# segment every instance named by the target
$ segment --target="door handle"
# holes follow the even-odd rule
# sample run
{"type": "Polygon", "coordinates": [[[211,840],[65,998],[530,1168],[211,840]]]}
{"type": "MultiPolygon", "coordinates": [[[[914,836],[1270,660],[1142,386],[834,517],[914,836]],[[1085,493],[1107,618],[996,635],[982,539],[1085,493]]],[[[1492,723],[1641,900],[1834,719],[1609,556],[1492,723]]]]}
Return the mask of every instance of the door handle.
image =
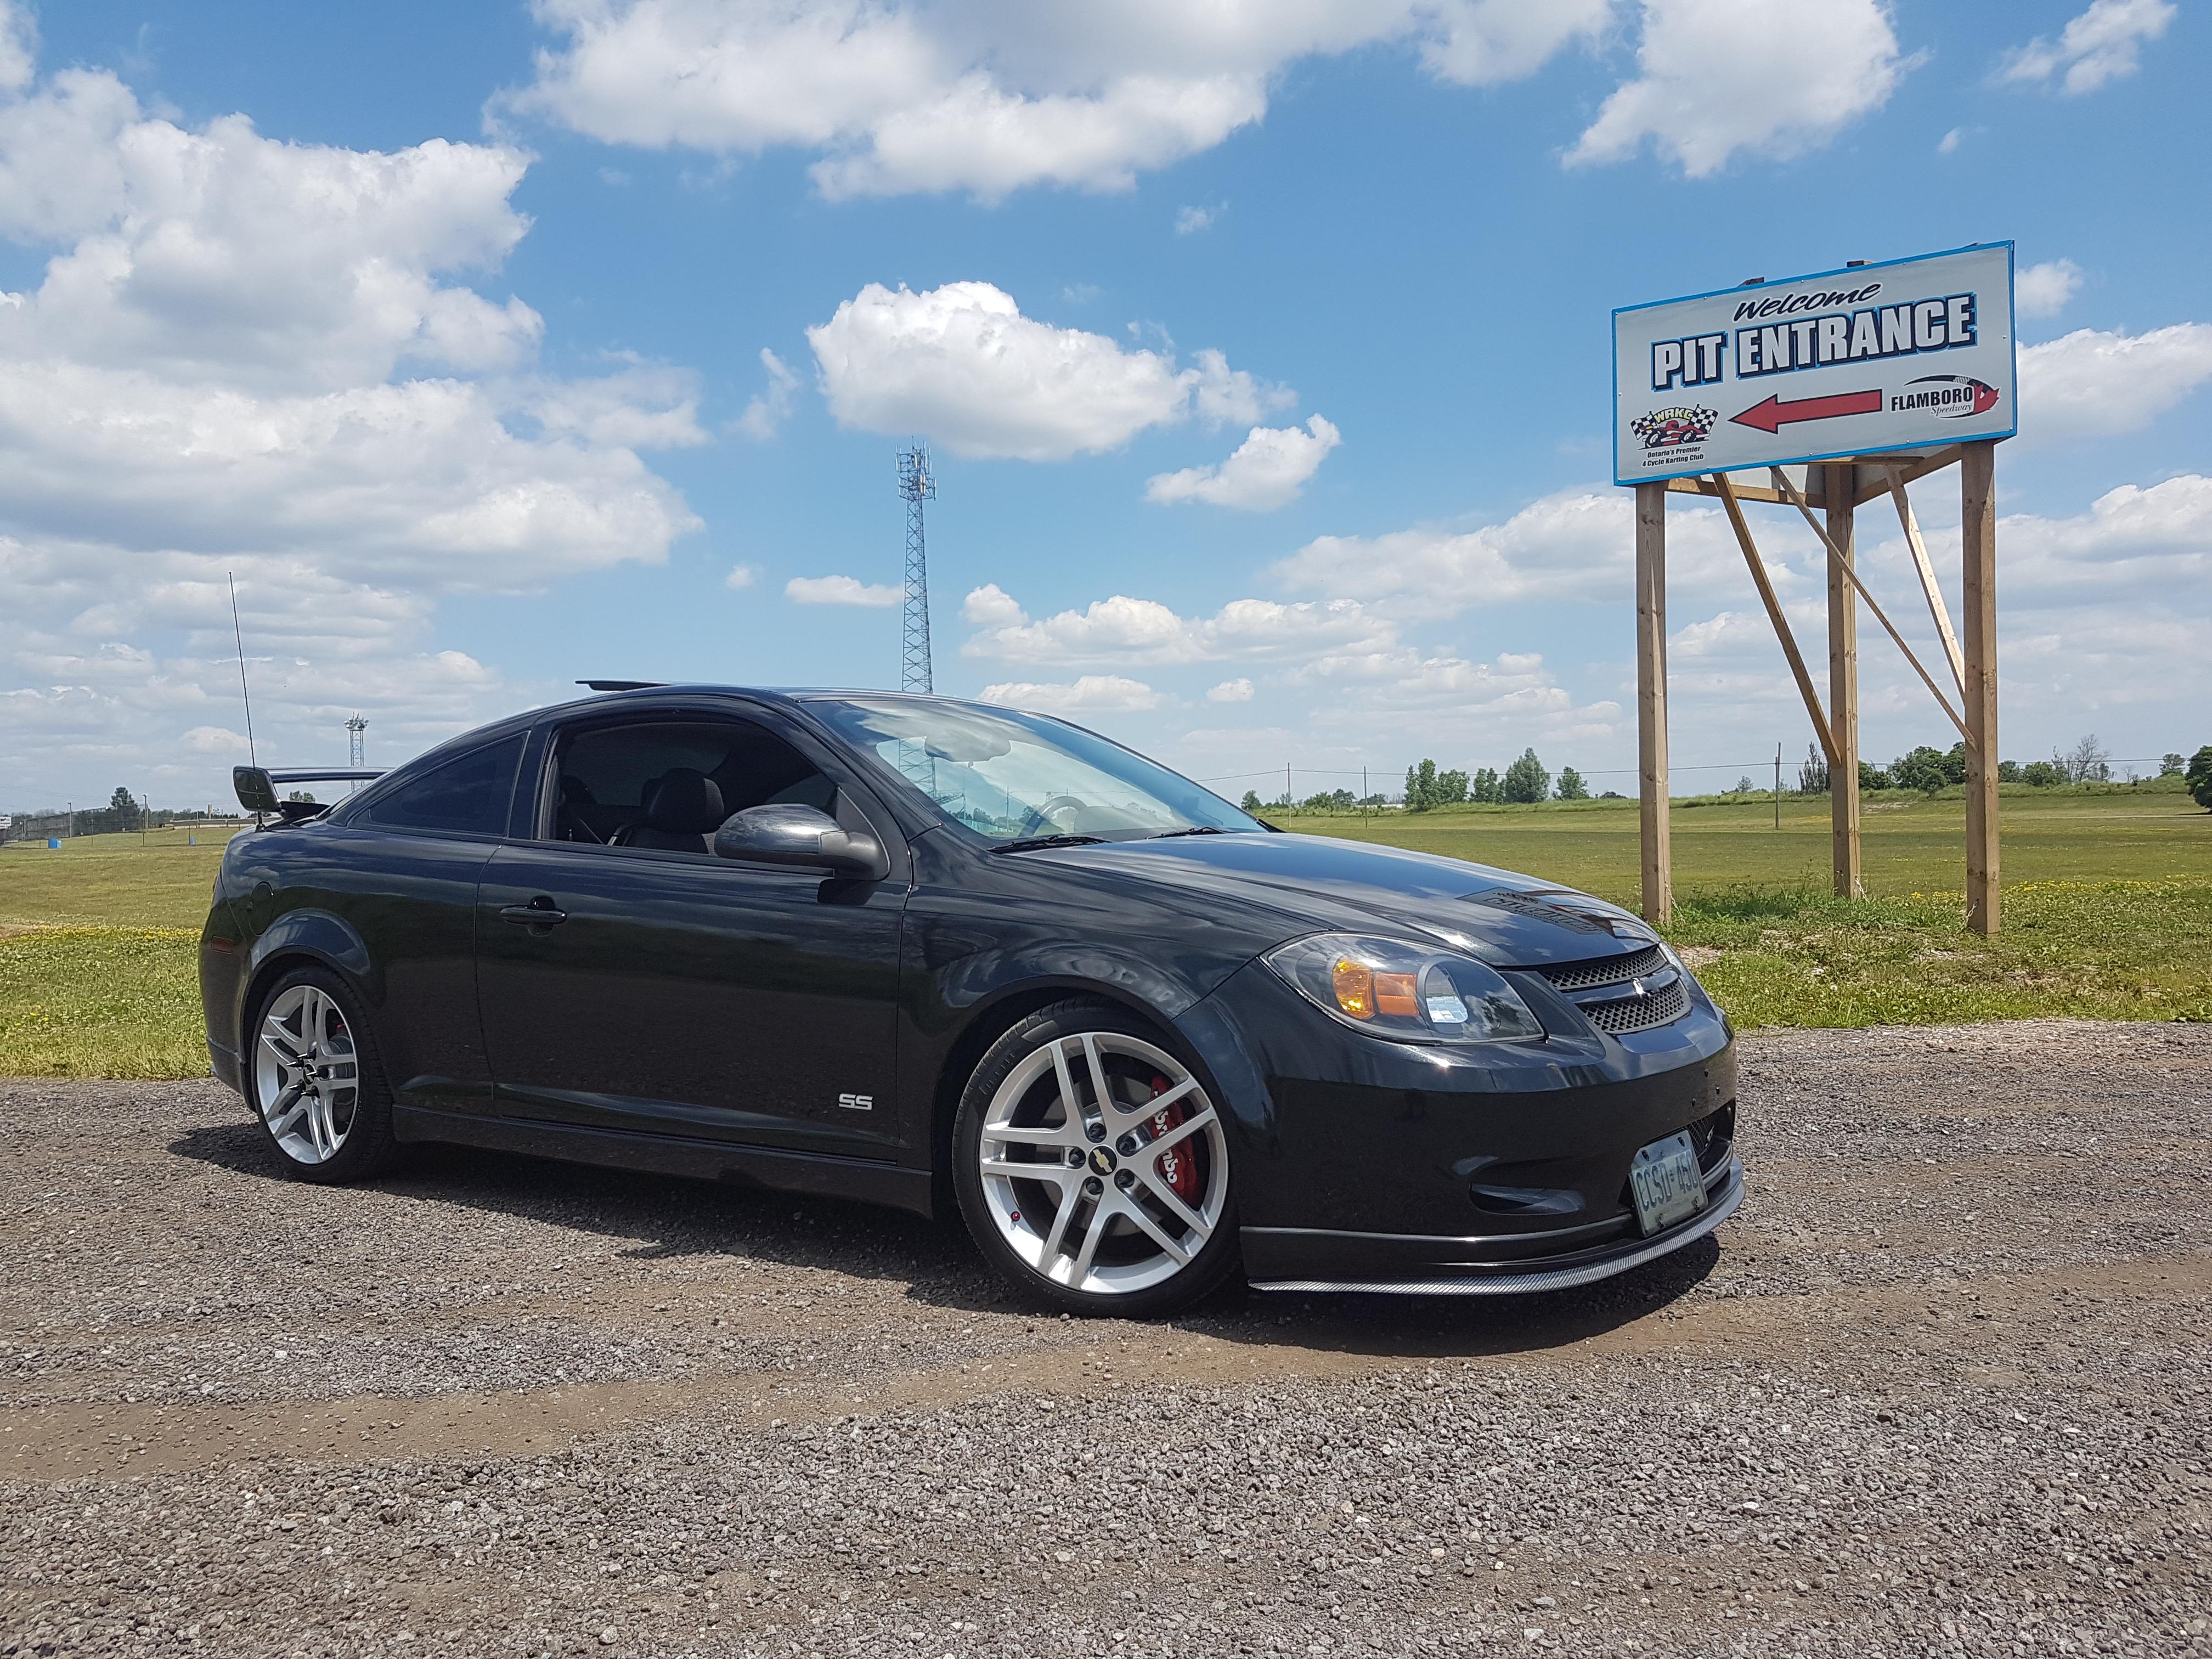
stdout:
{"type": "Polygon", "coordinates": [[[507,922],[548,928],[567,920],[567,913],[558,908],[551,898],[541,896],[525,905],[509,905],[501,908],[500,915],[507,922]]]}

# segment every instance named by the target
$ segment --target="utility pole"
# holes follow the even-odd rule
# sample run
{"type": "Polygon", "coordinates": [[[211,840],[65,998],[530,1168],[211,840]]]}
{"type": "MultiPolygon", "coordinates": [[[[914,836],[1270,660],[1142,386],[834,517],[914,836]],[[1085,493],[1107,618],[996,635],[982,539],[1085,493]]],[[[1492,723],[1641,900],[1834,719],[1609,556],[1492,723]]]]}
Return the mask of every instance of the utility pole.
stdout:
{"type": "Polygon", "coordinates": [[[936,494],[926,441],[917,436],[897,457],[898,492],[907,504],[903,600],[901,690],[930,695],[933,690],[923,502],[936,494]]]}
{"type": "Polygon", "coordinates": [[[1779,808],[1782,786],[1782,745],[1778,740],[1775,762],[1773,799],[1774,805],[1774,826],[1778,832],[1781,826],[1779,808]]]}

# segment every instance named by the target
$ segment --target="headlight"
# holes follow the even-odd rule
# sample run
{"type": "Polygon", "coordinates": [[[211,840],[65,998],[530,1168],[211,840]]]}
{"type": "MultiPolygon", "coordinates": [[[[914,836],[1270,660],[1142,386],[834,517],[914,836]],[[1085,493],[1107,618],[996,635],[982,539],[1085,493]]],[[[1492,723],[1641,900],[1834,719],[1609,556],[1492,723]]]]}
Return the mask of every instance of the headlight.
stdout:
{"type": "Polygon", "coordinates": [[[1311,1002],[1335,1018],[1373,1036],[1404,1042],[1461,1043],[1541,1037],[1543,1029],[1517,994],[1497,971],[1470,957],[1393,939],[1339,933],[1310,936],[1281,946],[1263,958],[1270,968],[1311,1002]]]}

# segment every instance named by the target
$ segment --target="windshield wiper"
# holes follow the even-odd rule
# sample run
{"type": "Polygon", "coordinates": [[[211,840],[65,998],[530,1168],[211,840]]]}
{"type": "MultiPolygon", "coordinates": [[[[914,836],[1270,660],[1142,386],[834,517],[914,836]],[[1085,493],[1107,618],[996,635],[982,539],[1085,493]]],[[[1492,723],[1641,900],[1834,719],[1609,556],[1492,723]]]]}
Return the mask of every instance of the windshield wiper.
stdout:
{"type": "Polygon", "coordinates": [[[988,850],[995,854],[1014,853],[1042,848],[1079,846],[1102,843],[1106,838],[1099,836],[1083,834],[1055,834],[1014,840],[998,844],[988,850]]]}
{"type": "Polygon", "coordinates": [[[1216,835],[1229,833],[1218,826],[1200,825],[1160,832],[1146,839],[1158,839],[1205,835],[1216,835]]]}

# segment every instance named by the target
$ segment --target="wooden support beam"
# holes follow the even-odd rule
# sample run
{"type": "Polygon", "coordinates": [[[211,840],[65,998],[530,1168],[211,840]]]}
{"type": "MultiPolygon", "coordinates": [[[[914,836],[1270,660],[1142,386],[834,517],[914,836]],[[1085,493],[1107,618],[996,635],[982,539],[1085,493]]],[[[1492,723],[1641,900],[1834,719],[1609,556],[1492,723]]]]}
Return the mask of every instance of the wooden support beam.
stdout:
{"type": "MultiPolygon", "coordinates": [[[[1668,491],[1717,498],[1722,494],[1707,479],[1701,477],[1680,477],[1665,481],[1668,491]]],[[[1753,484],[1731,483],[1738,499],[1786,506],[1788,499],[1769,487],[1753,484]]]]}
{"type": "MultiPolygon", "coordinates": [[[[1832,890],[1839,896],[1855,900],[1864,896],[1859,775],[1858,670],[1853,562],[1855,556],[1855,526],[1850,486],[1856,468],[1846,463],[1824,466],[1827,522],[1823,536],[1830,555],[1826,566],[1826,606],[1829,663],[1830,720],[1837,752],[1830,770],[1832,890]]],[[[1788,480],[1778,468],[1774,472],[1778,494],[1788,480]]],[[[1810,523],[1810,508],[1797,503],[1810,523]]]]}
{"type": "Polygon", "coordinates": [[[1889,468],[1890,491],[1936,626],[1942,643],[1963,702],[1966,690],[1961,652],[1907,493],[1903,467],[1893,466],[1889,468]]]}
{"type": "Polygon", "coordinates": [[[1996,641],[1996,525],[1994,479],[1995,440],[1966,444],[1961,467],[1965,700],[1968,726],[1966,798],[1966,860],[1967,927],[1985,937],[2001,931],[2001,902],[1997,777],[1997,689],[1996,641]]]}
{"type": "Polygon", "coordinates": [[[1971,750],[1974,739],[1957,712],[1853,568],[1850,562],[1813,514],[1808,503],[1797,493],[1779,468],[1771,470],[1779,485],[1822,541],[1829,556],[1832,585],[1838,572],[1866,602],[1911,665],[1914,667],[1971,750]]]}
{"type": "MultiPolygon", "coordinates": [[[[1891,466],[1899,464],[1890,458],[1879,455],[1858,458],[1862,470],[1854,505],[1862,505],[1888,490],[1888,471],[1891,466]]],[[[1903,461],[1905,482],[1909,483],[1960,460],[1965,445],[1953,445],[1927,454],[1903,461]]]]}
{"type": "Polygon", "coordinates": [[[1658,483],[1636,486],[1637,665],[1638,696],[1639,793],[1643,915],[1656,927],[1670,921],[1672,906],[1666,639],[1665,518],[1667,487],[1658,483]]]}
{"type": "Polygon", "coordinates": [[[1808,714],[1832,771],[1839,763],[1836,743],[1804,662],[1759,556],[1732,485],[1723,473],[1711,475],[1756,586],[1798,685],[1808,714]]]}

